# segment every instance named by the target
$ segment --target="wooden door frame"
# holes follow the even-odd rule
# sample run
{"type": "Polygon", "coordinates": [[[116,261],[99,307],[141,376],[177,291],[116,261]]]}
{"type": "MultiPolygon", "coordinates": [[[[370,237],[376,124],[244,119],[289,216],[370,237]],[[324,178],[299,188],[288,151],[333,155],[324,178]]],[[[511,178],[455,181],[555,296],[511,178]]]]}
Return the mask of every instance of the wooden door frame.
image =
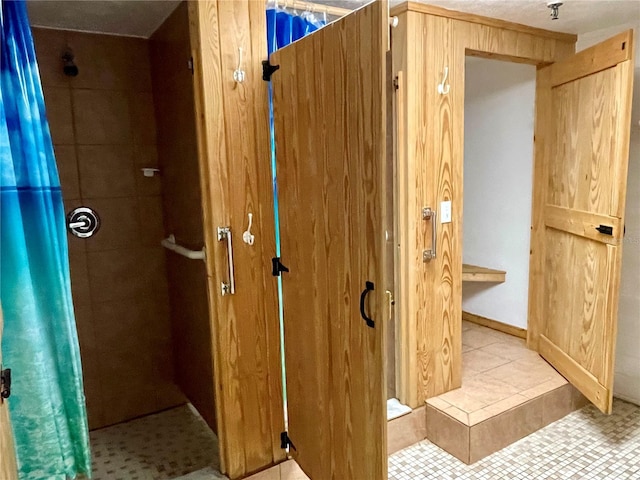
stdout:
{"type": "MultiPolygon", "coordinates": [[[[262,62],[267,56],[266,22],[263,3],[250,0],[227,2],[216,0],[190,0],[188,4],[194,83],[194,95],[208,284],[209,317],[211,322],[216,417],[218,428],[221,471],[232,479],[243,477],[286,460],[286,454],[280,443],[280,434],[284,429],[284,415],[276,280],[271,274],[271,259],[275,254],[275,234],[270,156],[267,83],[262,80],[262,62]],[[246,283],[251,282],[251,290],[244,286],[244,296],[250,290],[255,302],[240,302],[230,295],[221,296],[221,281],[228,281],[229,271],[226,246],[217,239],[217,227],[231,225],[233,233],[237,277],[241,261],[251,262],[253,278],[246,277],[246,283]],[[246,226],[248,212],[253,212],[253,232],[257,241],[251,249],[242,243],[240,234],[246,226]],[[246,72],[245,83],[237,84],[233,79],[239,45],[243,47],[243,67],[246,72]],[[251,371],[242,370],[241,365],[247,353],[257,361],[251,371]]],[[[239,281],[236,289],[238,296],[243,286],[239,281]]]]}
{"type": "MultiPolygon", "coordinates": [[[[399,17],[399,26],[392,31],[394,76],[401,72],[405,86],[403,94],[404,109],[401,114],[405,129],[398,154],[398,193],[400,209],[397,216],[399,235],[399,261],[396,265],[398,282],[396,294],[397,318],[402,355],[397,361],[398,400],[414,408],[422,406],[426,399],[460,387],[462,378],[461,307],[462,244],[464,110],[465,58],[466,54],[534,65],[547,65],[573,54],[577,36],[550,31],[490,18],[409,2],[394,7],[390,14],[399,17]],[[422,250],[429,247],[431,232],[419,217],[422,207],[436,208],[444,200],[453,200],[453,223],[439,226],[438,239],[439,257],[427,264],[422,264],[422,250]],[[436,92],[445,66],[449,68],[450,93],[442,96],[436,92]]],[[[534,192],[532,210],[534,219],[538,218],[543,207],[538,187],[534,192]]],[[[537,240],[532,237],[532,249],[537,240]]]]}

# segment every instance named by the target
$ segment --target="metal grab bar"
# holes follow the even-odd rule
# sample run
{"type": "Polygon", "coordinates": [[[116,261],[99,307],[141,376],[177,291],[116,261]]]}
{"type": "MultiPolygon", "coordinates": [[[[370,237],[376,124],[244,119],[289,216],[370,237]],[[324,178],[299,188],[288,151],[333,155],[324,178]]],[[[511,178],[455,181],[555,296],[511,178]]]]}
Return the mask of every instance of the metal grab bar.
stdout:
{"type": "Polygon", "coordinates": [[[190,259],[205,260],[205,249],[197,251],[188,249],[176,243],[175,237],[172,233],[168,238],[162,240],[161,243],[162,246],[178,254],[190,259]]]}
{"type": "Polygon", "coordinates": [[[424,207],[422,212],[422,216],[423,220],[432,220],[432,244],[431,249],[427,250],[423,250],[423,262],[427,262],[431,260],[436,258],[437,250],[437,215],[436,211],[428,207],[424,207]]]}
{"type": "Polygon", "coordinates": [[[229,271],[229,282],[221,282],[221,294],[224,296],[230,294],[235,294],[235,289],[234,266],[232,244],[232,235],[230,227],[217,227],[218,241],[227,241],[227,247],[229,271]]]}

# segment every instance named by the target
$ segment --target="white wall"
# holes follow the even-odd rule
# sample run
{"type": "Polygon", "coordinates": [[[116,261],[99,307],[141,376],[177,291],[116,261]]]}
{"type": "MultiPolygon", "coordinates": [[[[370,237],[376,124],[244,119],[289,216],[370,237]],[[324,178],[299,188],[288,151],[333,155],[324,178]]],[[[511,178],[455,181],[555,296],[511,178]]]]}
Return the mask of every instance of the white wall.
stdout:
{"type": "Polygon", "coordinates": [[[636,23],[590,33],[579,36],[577,47],[578,51],[606,39],[628,28],[636,28],[636,53],[629,167],[626,206],[626,233],[623,245],[623,262],[619,313],[614,392],[616,396],[640,404],[640,124],[640,21],[636,23]]]}
{"type": "Polygon", "coordinates": [[[521,328],[527,328],[528,284],[532,190],[534,114],[535,98],[535,66],[467,57],[466,69],[465,118],[463,249],[463,262],[507,271],[506,282],[501,284],[463,282],[463,310],[521,328]]]}

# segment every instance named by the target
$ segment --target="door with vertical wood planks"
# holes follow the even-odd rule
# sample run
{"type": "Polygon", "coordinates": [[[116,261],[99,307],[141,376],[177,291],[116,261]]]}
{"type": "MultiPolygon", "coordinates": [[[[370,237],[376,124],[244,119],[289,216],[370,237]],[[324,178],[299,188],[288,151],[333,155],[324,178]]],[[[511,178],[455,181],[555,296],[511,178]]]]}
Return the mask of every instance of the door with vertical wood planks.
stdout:
{"type": "Polygon", "coordinates": [[[385,326],[383,193],[386,149],[385,54],[387,49],[388,15],[386,2],[375,2],[277,52],[270,60],[281,67],[273,75],[277,166],[281,224],[282,263],[291,270],[283,275],[284,326],[289,437],[296,448],[291,450],[292,456],[312,480],[378,480],[387,478],[385,376],[383,355],[385,326]],[[373,319],[374,325],[369,327],[362,314],[373,319]]]}
{"type": "MultiPolygon", "coordinates": [[[[8,404],[6,400],[0,399],[0,478],[4,480],[13,480],[17,479],[17,468],[11,427],[9,419],[8,408],[8,404]]],[[[2,343],[3,321],[2,310],[0,307],[0,368],[5,368],[2,363],[2,343]]]]}
{"type": "Polygon", "coordinates": [[[540,221],[534,228],[532,251],[530,321],[539,326],[538,349],[545,358],[603,412],[611,413],[618,301],[623,237],[633,74],[633,31],[628,31],[564,60],[539,70],[537,79],[536,182],[541,186],[538,192],[544,203],[540,221]]]}

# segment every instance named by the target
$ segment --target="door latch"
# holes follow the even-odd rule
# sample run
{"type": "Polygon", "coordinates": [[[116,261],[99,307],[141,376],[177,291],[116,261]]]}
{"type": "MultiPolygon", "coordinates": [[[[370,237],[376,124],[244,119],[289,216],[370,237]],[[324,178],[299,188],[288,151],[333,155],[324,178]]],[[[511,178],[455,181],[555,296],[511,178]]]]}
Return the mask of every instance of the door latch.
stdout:
{"type": "Polygon", "coordinates": [[[597,227],[596,226],[596,230],[602,234],[612,236],[613,234],[613,226],[603,225],[602,224],[597,227]]]}
{"type": "Polygon", "coordinates": [[[11,394],[11,369],[4,369],[0,371],[0,401],[2,401],[9,398],[11,394]]]}

